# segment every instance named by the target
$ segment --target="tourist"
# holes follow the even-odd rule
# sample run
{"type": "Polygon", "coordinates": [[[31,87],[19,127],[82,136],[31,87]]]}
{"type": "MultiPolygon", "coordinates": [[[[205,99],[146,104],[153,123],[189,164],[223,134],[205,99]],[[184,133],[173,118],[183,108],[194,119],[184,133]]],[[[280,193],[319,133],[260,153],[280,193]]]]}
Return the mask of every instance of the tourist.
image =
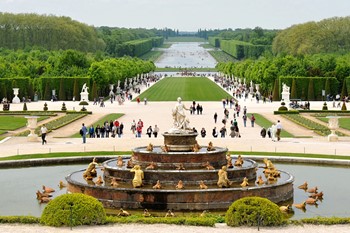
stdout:
{"type": "Polygon", "coordinates": [[[48,130],[45,125],[46,124],[43,124],[40,130],[41,131],[42,145],[47,144],[46,137],[47,132],[48,130]]]}
{"type": "Polygon", "coordinates": [[[271,137],[272,141],[276,141],[276,135],[277,129],[275,124],[274,123],[271,127],[271,137]]]}
{"type": "Polygon", "coordinates": [[[227,133],[226,127],[224,125],[220,130],[220,132],[221,138],[225,138],[225,136],[227,133]]]}
{"type": "Polygon", "coordinates": [[[92,124],[89,128],[88,133],[89,131],[89,136],[90,138],[94,138],[95,137],[94,133],[95,131],[93,126],[92,124]]]}
{"type": "Polygon", "coordinates": [[[101,129],[99,124],[98,124],[95,129],[96,138],[100,138],[101,136],[101,129]]]}
{"type": "Polygon", "coordinates": [[[282,124],[281,124],[280,120],[278,120],[276,126],[276,133],[277,141],[280,141],[280,136],[282,128],[282,124]]]}
{"type": "Polygon", "coordinates": [[[153,134],[156,139],[159,132],[159,128],[157,126],[156,124],[153,130],[153,134]]]}
{"type": "Polygon", "coordinates": [[[217,138],[218,134],[216,127],[214,127],[212,131],[212,136],[215,138],[217,138]]]}
{"type": "Polygon", "coordinates": [[[205,138],[206,134],[206,132],[205,128],[202,128],[200,133],[201,133],[202,138],[205,138]]]}
{"type": "Polygon", "coordinates": [[[150,139],[153,131],[151,126],[150,125],[147,129],[146,133],[149,137],[150,139]]]}
{"type": "Polygon", "coordinates": [[[86,139],[87,129],[84,123],[82,123],[82,127],[80,131],[81,137],[82,135],[83,143],[86,143],[86,139]]]}
{"type": "Polygon", "coordinates": [[[245,114],[242,116],[244,127],[246,127],[247,117],[247,115],[245,114]]]}
{"type": "Polygon", "coordinates": [[[251,127],[254,127],[255,119],[254,113],[253,115],[252,113],[250,120],[251,118],[251,127]]]}
{"type": "Polygon", "coordinates": [[[263,138],[267,137],[266,136],[266,129],[263,127],[260,132],[260,134],[262,137],[263,138]]]}
{"type": "Polygon", "coordinates": [[[247,107],[245,105],[243,108],[243,115],[246,115],[247,113],[247,107]]]}
{"type": "Polygon", "coordinates": [[[215,112],[214,117],[214,121],[216,125],[217,122],[217,118],[218,116],[216,112],[215,112]]]}
{"type": "Polygon", "coordinates": [[[134,119],[133,122],[131,124],[131,130],[133,134],[134,135],[135,135],[136,129],[136,123],[134,119]]]}

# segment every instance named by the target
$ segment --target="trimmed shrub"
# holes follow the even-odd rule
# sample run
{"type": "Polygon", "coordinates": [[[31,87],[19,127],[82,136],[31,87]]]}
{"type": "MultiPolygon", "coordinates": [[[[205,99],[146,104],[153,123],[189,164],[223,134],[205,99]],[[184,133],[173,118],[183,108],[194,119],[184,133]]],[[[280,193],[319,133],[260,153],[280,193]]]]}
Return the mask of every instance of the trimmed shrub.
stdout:
{"type": "Polygon", "coordinates": [[[63,101],[61,109],[63,111],[67,111],[67,109],[65,103],[63,101]]]}
{"type": "Polygon", "coordinates": [[[276,79],[275,80],[273,91],[273,95],[272,93],[273,97],[273,101],[278,101],[279,99],[280,94],[279,91],[279,81],[280,80],[276,79]]]}
{"type": "Polygon", "coordinates": [[[285,102],[282,102],[280,108],[279,106],[278,111],[288,111],[288,109],[285,105],[285,102]]]}
{"type": "Polygon", "coordinates": [[[27,111],[28,110],[27,107],[26,102],[24,102],[23,109],[23,111],[27,111]]]}
{"type": "Polygon", "coordinates": [[[322,110],[328,110],[327,103],[325,101],[322,108],[322,110]]]}
{"type": "Polygon", "coordinates": [[[308,95],[307,99],[310,101],[311,101],[315,100],[314,87],[314,83],[312,77],[309,81],[308,91],[308,95]]]}
{"type": "Polygon", "coordinates": [[[257,197],[246,197],[240,199],[236,201],[231,205],[226,213],[225,221],[228,226],[238,227],[239,226],[258,226],[258,224],[261,226],[280,226],[286,223],[283,217],[282,213],[279,209],[278,205],[265,198],[257,197]]]}
{"type": "Polygon", "coordinates": [[[88,110],[84,107],[90,104],[87,103],[89,102],[83,101],[82,101],[78,104],[82,106],[83,106],[81,110],[82,111],[86,111],[88,110]]]}
{"type": "Polygon", "coordinates": [[[343,111],[347,111],[347,109],[345,101],[344,100],[341,110],[343,111]]]}
{"type": "Polygon", "coordinates": [[[44,210],[42,214],[40,223],[44,225],[59,227],[62,226],[68,226],[91,225],[104,224],[106,219],[106,214],[102,204],[96,199],[90,196],[84,194],[78,193],[74,193],[72,194],[67,194],[61,195],[57,197],[48,203],[44,210]],[[71,210],[72,212],[72,220],[71,217],[71,210]]]}
{"type": "Polygon", "coordinates": [[[48,111],[47,103],[45,101],[43,109],[44,111],[48,111]]]}

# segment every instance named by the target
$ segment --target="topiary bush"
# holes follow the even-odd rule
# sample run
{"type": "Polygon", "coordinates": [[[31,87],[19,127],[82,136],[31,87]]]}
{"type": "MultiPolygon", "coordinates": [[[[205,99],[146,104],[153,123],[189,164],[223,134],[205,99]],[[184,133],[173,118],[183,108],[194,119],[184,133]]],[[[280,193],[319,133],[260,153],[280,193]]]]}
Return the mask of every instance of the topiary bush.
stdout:
{"type": "Polygon", "coordinates": [[[280,108],[279,106],[278,111],[288,111],[288,109],[285,105],[285,102],[282,102],[280,108]]]}
{"type": "Polygon", "coordinates": [[[345,101],[344,101],[342,105],[342,106],[341,110],[344,111],[348,110],[347,109],[345,101]]]}
{"type": "Polygon", "coordinates": [[[42,214],[40,223],[44,225],[59,227],[62,226],[95,225],[105,223],[106,218],[106,214],[102,204],[96,199],[90,196],[84,194],[76,193],[71,194],[65,194],[57,197],[48,203],[44,210],[42,214]],[[72,224],[70,221],[71,209],[72,207],[72,224]]]}
{"type": "Polygon", "coordinates": [[[258,226],[258,221],[260,226],[277,226],[284,225],[286,222],[283,217],[283,215],[279,209],[278,205],[265,198],[257,197],[246,197],[240,199],[236,201],[231,205],[226,213],[225,219],[226,225],[235,227],[240,226],[258,226]]]}
{"type": "Polygon", "coordinates": [[[27,107],[26,102],[24,102],[23,109],[23,111],[27,111],[28,110],[27,107]]]}
{"type": "Polygon", "coordinates": [[[47,103],[45,101],[43,109],[44,111],[48,111],[47,103]]]}
{"type": "Polygon", "coordinates": [[[67,111],[67,109],[65,103],[63,101],[61,109],[63,111],[67,111]]]}
{"type": "Polygon", "coordinates": [[[325,101],[322,108],[322,110],[328,110],[327,103],[325,101]]]}

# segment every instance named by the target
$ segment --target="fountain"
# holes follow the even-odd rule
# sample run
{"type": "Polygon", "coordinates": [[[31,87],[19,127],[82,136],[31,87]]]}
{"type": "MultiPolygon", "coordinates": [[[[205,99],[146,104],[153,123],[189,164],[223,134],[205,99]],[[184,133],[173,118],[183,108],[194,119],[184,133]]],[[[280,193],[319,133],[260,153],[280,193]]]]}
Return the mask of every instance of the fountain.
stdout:
{"type": "Polygon", "coordinates": [[[331,131],[331,134],[328,135],[328,141],[330,142],[334,142],[338,141],[338,135],[334,132],[339,128],[339,124],[338,119],[341,117],[337,116],[327,116],[328,120],[329,119],[328,123],[328,127],[331,131]]]}
{"type": "Polygon", "coordinates": [[[293,198],[293,185],[294,177],[286,172],[280,171],[269,165],[269,170],[258,168],[258,164],[253,160],[240,158],[239,162],[227,167],[228,162],[235,158],[227,155],[227,148],[215,147],[211,143],[207,146],[200,146],[196,140],[197,134],[189,130],[188,121],[184,113],[185,107],[181,102],[180,97],[173,111],[174,127],[164,134],[164,146],[155,146],[151,144],[147,146],[134,148],[130,159],[126,157],[122,160],[117,158],[105,161],[102,165],[104,169],[97,169],[96,177],[103,175],[104,185],[98,185],[92,180],[83,179],[83,174],[85,170],[74,172],[67,176],[68,191],[82,193],[96,197],[107,208],[141,209],[141,208],[165,210],[166,209],[185,210],[227,209],[233,201],[246,196],[258,196],[265,197],[276,203],[287,201],[293,198]],[[264,184],[256,184],[257,175],[266,177],[264,184]],[[268,178],[267,174],[273,172],[281,178],[268,178]],[[224,186],[220,182],[222,178],[226,181],[224,186]]]}

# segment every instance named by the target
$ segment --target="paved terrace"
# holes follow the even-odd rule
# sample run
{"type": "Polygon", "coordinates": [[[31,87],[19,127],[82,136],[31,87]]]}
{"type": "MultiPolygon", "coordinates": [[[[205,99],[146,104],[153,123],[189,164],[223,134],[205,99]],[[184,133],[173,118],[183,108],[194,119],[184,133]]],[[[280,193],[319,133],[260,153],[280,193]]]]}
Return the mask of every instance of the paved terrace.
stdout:
{"type": "MultiPolygon", "coordinates": [[[[41,138],[38,138],[38,142],[27,142],[26,137],[9,137],[0,142],[0,157],[21,154],[64,152],[105,151],[130,151],[133,147],[145,146],[151,143],[154,145],[163,145],[163,138],[161,134],[165,132],[172,127],[173,120],[171,115],[172,109],[175,105],[176,101],[172,102],[149,102],[146,104],[127,101],[121,106],[116,102],[111,103],[107,100],[104,107],[100,107],[89,102],[88,110],[94,113],[48,134],[47,139],[48,143],[45,145],[41,145],[41,138]],[[82,138],[70,138],[72,134],[79,132],[82,123],[88,126],[95,122],[104,115],[111,113],[122,113],[125,115],[118,120],[124,124],[124,135],[120,138],[87,138],[87,144],[82,144],[82,138]],[[143,133],[141,138],[135,138],[130,129],[131,123],[134,119],[137,122],[140,118],[144,123],[143,133]],[[157,139],[152,136],[150,139],[145,133],[148,126],[154,127],[156,123],[160,129],[160,134],[157,139]]],[[[284,129],[298,136],[307,136],[312,138],[283,138],[278,142],[274,142],[267,138],[261,138],[260,133],[261,128],[257,124],[253,128],[247,120],[247,127],[243,127],[242,114],[237,119],[242,138],[231,138],[227,136],[224,138],[213,138],[211,134],[214,127],[219,130],[222,126],[221,120],[224,116],[223,112],[224,110],[221,102],[197,102],[202,105],[204,110],[202,115],[190,115],[189,111],[187,115],[190,121],[190,126],[196,128],[199,133],[203,126],[207,131],[207,135],[204,139],[200,135],[196,138],[200,145],[207,145],[211,140],[215,146],[226,147],[230,150],[239,151],[291,152],[292,153],[311,153],[337,155],[350,155],[350,137],[340,137],[339,142],[328,142],[326,137],[319,136],[309,130],[307,130],[277,115],[273,115],[273,111],[277,110],[280,105],[280,102],[266,103],[258,103],[254,100],[247,99],[245,102],[242,98],[239,102],[241,107],[246,106],[249,113],[258,113],[263,115],[270,120],[275,122],[280,119],[284,129]],[[215,125],[213,116],[216,111],[218,115],[218,121],[215,125]]],[[[33,102],[27,104],[28,110],[42,110],[44,105],[45,101],[33,102]]],[[[67,101],[66,104],[68,110],[80,110],[79,101],[67,101]]],[[[62,101],[54,102],[47,101],[49,110],[60,110],[62,105],[62,101]]],[[[311,102],[311,109],[322,109],[323,101],[318,102],[311,102]]],[[[11,104],[11,110],[22,110],[23,104],[11,104]]],[[[233,109],[228,108],[230,112],[230,116],[229,121],[233,119],[233,109]]],[[[184,102],[188,108],[193,102],[184,102]]],[[[332,109],[330,102],[327,106],[332,109]]]]}

